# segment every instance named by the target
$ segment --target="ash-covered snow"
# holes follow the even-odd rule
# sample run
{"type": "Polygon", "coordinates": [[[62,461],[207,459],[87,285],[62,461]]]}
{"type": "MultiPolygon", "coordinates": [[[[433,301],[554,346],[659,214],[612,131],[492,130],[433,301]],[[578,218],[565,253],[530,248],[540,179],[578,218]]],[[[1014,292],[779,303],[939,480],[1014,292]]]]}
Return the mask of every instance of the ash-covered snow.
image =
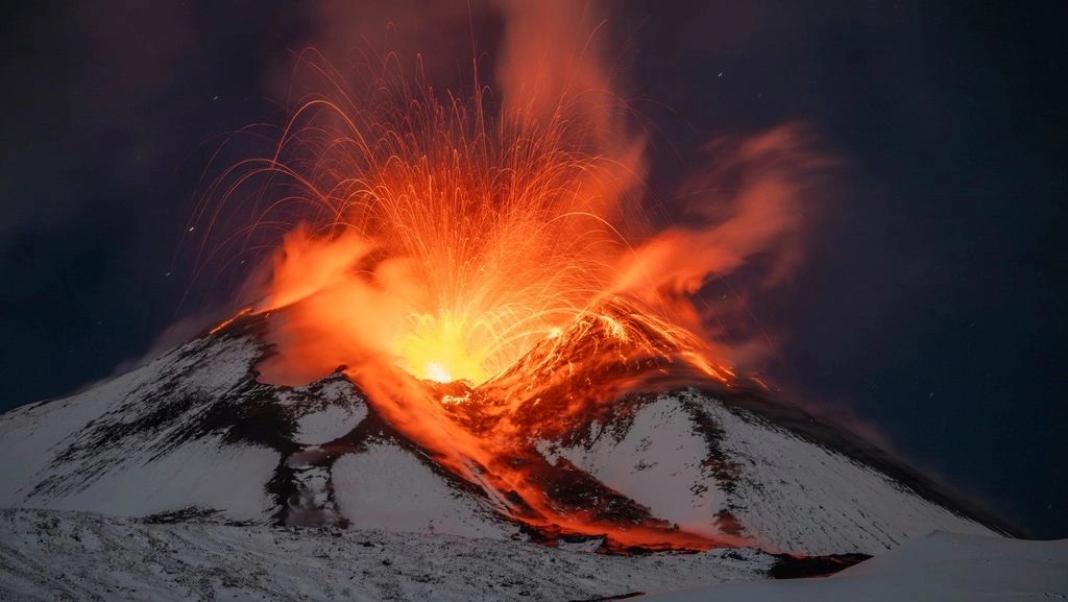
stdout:
{"type": "Polygon", "coordinates": [[[450,486],[409,450],[392,445],[372,444],[359,454],[345,454],[335,462],[332,470],[336,500],[342,514],[349,518],[350,525],[357,528],[380,529],[401,532],[445,533],[454,535],[503,539],[517,533],[517,528],[493,513],[491,508],[476,497],[450,486]]]}
{"type": "Polygon", "coordinates": [[[695,430],[691,417],[679,404],[670,399],[665,399],[644,406],[638,410],[628,428],[616,432],[611,424],[594,423],[585,441],[575,446],[555,446],[543,441],[538,442],[539,449],[551,462],[561,456],[615,490],[651,509],[655,516],[677,523],[684,529],[711,535],[719,533],[715,526],[716,513],[725,501],[725,495],[702,467],[707,454],[705,439],[695,430]]]}
{"type": "Polygon", "coordinates": [[[650,508],[653,514],[691,530],[711,534],[734,531],[753,538],[772,549],[813,554],[856,552],[875,554],[938,529],[964,533],[991,534],[989,529],[928,500],[867,465],[793,433],[751,413],[731,408],[707,395],[692,391],[662,395],[640,407],[622,430],[618,424],[596,424],[572,446],[539,441],[539,449],[550,458],[563,457],[616,490],[650,508]]]}
{"type": "Polygon", "coordinates": [[[238,444],[222,449],[223,433],[206,432],[194,437],[182,430],[210,405],[207,401],[223,397],[243,384],[259,349],[248,339],[228,338],[208,344],[201,340],[185,345],[134,371],[65,399],[34,404],[0,415],[0,473],[4,477],[0,492],[0,505],[92,510],[120,515],[145,515],[171,508],[177,499],[182,506],[205,505],[227,509],[236,520],[262,517],[270,504],[263,488],[278,461],[278,454],[267,448],[238,444]]]}
{"type": "Polygon", "coordinates": [[[293,440],[299,444],[310,445],[324,444],[347,434],[357,427],[368,415],[368,407],[350,382],[339,377],[332,380],[281,392],[279,396],[279,403],[293,409],[296,425],[293,440]]]}
{"type": "Polygon", "coordinates": [[[836,601],[867,602],[934,601],[944,602],[1054,600],[1068,600],[1068,540],[1050,541],[1023,541],[1006,538],[938,532],[912,541],[898,548],[826,578],[735,582],[705,588],[637,598],[651,602],[745,602],[756,600],[771,602],[813,602],[836,601]]]}
{"type": "Polygon", "coordinates": [[[773,545],[786,550],[802,550],[810,554],[824,554],[836,552],[860,552],[876,554],[937,530],[984,535],[994,534],[990,529],[928,500],[869,467],[752,416],[731,411],[721,404],[709,403],[703,407],[709,416],[716,420],[723,432],[722,449],[744,467],[744,476],[729,497],[735,507],[733,513],[741,524],[773,545]]]}
{"type": "Polygon", "coordinates": [[[117,516],[141,517],[193,508],[235,521],[302,526],[349,525],[409,532],[436,532],[499,538],[514,534],[517,528],[484,507],[484,497],[431,468],[432,464],[372,414],[356,387],[339,373],[301,387],[274,386],[257,382],[255,366],[266,350],[254,334],[209,336],[180,347],[131,372],[64,399],[19,408],[0,417],[0,506],[87,511],[117,516]]]}
{"type": "Polygon", "coordinates": [[[665,554],[631,557],[611,556],[555,549],[520,541],[466,538],[448,535],[400,534],[378,530],[300,529],[190,522],[163,525],[91,514],[33,510],[0,510],[0,600],[82,600],[89,599],[166,600],[212,599],[216,600],[497,601],[543,601],[591,600],[640,592],[651,593],[704,586],[730,580],[762,578],[775,559],[754,550],[715,550],[701,554],[665,554]]]}
{"type": "Polygon", "coordinates": [[[118,470],[110,471],[91,482],[87,487],[53,499],[42,500],[38,506],[62,510],[80,510],[88,508],[106,509],[107,513],[119,516],[141,516],[175,509],[179,499],[181,506],[224,509],[227,517],[233,520],[264,520],[274,507],[264,490],[264,485],[272,476],[278,461],[277,454],[264,448],[241,445],[221,447],[217,437],[189,442],[154,461],[131,461],[118,470]]]}

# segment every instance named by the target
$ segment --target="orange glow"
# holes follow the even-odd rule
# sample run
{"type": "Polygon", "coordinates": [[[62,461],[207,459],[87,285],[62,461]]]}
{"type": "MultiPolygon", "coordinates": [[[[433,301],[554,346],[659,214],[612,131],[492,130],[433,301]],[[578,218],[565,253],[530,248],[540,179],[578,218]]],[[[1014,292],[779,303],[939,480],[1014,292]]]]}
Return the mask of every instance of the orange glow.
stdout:
{"type": "Polygon", "coordinates": [[[240,310],[233,316],[217,324],[209,330],[209,334],[213,335],[225,329],[229,326],[236,320],[252,312],[252,307],[244,308],[240,310]]]}
{"type": "Polygon", "coordinates": [[[504,58],[498,65],[501,101],[493,103],[479,85],[467,96],[438,91],[402,73],[394,56],[353,90],[335,72],[313,61],[327,92],[303,100],[284,129],[273,156],[237,165],[220,180],[218,194],[228,200],[251,188],[267,201],[257,223],[274,226],[294,211],[301,215],[274,255],[267,290],[253,311],[271,312],[269,336],[277,351],[259,367],[265,380],[296,385],[343,367],[379,414],[449,472],[482,488],[502,513],[531,527],[609,536],[613,545],[697,549],[740,543],[735,537],[689,534],[640,512],[624,522],[553,498],[548,484],[567,468],[547,465],[534,450],[532,441],[572,430],[629,392],[710,381],[729,386],[737,377],[724,352],[708,335],[692,299],[710,275],[727,276],[756,255],[774,254],[799,228],[797,165],[804,164],[794,128],[781,128],[738,147],[732,160],[734,196],[708,199],[694,209],[696,225],[654,232],[637,204],[644,174],[644,139],[628,120],[629,110],[612,92],[613,82],[600,67],[591,25],[562,2],[510,3],[504,58]]]}

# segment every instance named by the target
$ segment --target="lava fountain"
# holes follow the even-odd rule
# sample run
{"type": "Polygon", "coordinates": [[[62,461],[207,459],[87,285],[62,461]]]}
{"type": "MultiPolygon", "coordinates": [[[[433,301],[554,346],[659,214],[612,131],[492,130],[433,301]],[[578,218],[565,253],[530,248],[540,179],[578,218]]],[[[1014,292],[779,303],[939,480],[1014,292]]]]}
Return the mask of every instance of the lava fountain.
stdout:
{"type": "Polygon", "coordinates": [[[271,156],[243,161],[223,173],[210,193],[214,214],[228,203],[252,199],[260,209],[254,230],[282,226],[287,230],[266,271],[266,289],[249,311],[269,314],[270,338],[277,352],[259,366],[263,379],[295,385],[343,368],[385,420],[428,452],[442,469],[483,489],[500,513],[535,530],[604,536],[617,547],[704,549],[738,540],[683,532],[639,507],[611,506],[612,491],[600,491],[595,501],[562,499],[553,493],[572,475],[567,466],[550,466],[533,448],[538,437],[567,431],[630,392],[653,390],[668,383],[731,385],[736,378],[727,350],[706,327],[709,310],[699,311],[693,300],[709,276],[727,276],[755,257],[771,258],[772,272],[788,263],[801,223],[798,202],[803,176],[821,161],[802,151],[795,128],[781,128],[743,142],[717,145],[719,162],[693,181],[704,193],[687,225],[654,229],[640,206],[646,144],[600,63],[595,35],[562,2],[516,4],[510,12],[494,89],[476,82],[467,93],[435,89],[418,69],[407,75],[397,55],[387,54],[354,87],[313,52],[303,54],[302,65],[318,77],[320,93],[303,97],[282,129],[271,156]]]}

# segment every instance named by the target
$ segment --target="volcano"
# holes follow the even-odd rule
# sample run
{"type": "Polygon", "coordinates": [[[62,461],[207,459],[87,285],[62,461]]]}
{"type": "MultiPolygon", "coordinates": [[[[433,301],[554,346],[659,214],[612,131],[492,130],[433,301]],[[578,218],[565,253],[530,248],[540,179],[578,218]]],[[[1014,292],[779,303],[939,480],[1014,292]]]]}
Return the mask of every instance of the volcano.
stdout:
{"type": "Polygon", "coordinates": [[[584,392],[621,379],[601,362],[599,373],[574,373],[559,379],[558,359],[591,353],[596,331],[570,341],[565,356],[534,348],[524,362],[539,364],[544,377],[520,386],[505,374],[477,388],[461,383],[432,385],[449,420],[476,437],[504,419],[517,434],[499,461],[521,471],[554,513],[549,516],[528,505],[529,493],[504,488],[491,465],[472,466],[466,477],[444,467],[437,451],[424,448],[381,414],[343,370],[306,385],[293,387],[260,383],[256,367],[274,352],[263,337],[270,315],[244,315],[128,373],[69,397],[24,406],[0,417],[1,506],[89,512],[159,522],[214,520],[241,525],[342,528],[532,541],[549,546],[581,546],[609,553],[742,547],[795,555],[876,554],[935,530],[977,534],[1005,533],[1007,528],[961,502],[928,479],[862,439],[789,405],[773,401],[757,386],[688,386],[668,369],[653,371],[661,381],[634,384],[610,405],[568,403],[584,392]],[[498,414],[493,399],[521,398],[504,417],[498,414]],[[551,521],[555,517],[581,516],[585,529],[551,521]]]}

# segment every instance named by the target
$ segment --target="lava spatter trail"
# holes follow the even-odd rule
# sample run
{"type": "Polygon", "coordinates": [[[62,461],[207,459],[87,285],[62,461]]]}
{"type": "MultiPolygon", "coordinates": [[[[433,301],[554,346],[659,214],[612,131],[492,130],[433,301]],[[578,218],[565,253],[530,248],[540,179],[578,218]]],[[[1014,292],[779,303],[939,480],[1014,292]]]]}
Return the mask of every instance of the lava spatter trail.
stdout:
{"type": "MultiPolygon", "coordinates": [[[[645,139],[601,64],[597,20],[563,2],[509,4],[504,51],[493,92],[474,77],[470,92],[434,89],[423,72],[407,73],[396,55],[388,55],[353,85],[310,52],[302,58],[317,80],[314,93],[301,97],[269,156],[240,162],[220,175],[201,210],[209,233],[221,228],[227,208],[243,203],[258,208],[251,231],[286,229],[270,262],[247,287],[257,293],[248,312],[270,314],[269,340],[277,351],[258,367],[264,379],[278,383],[303,383],[343,367],[389,425],[425,449],[444,470],[483,488],[504,515],[541,531],[605,536],[618,547],[698,549],[741,542],[728,535],[713,539],[681,531],[598,483],[575,484],[582,474],[565,464],[548,464],[533,448],[538,438],[559,435],[596,416],[626,393],[709,381],[728,387],[736,378],[727,346],[705,327],[717,308],[692,301],[710,275],[726,277],[757,256],[772,280],[792,264],[802,213],[797,207],[806,174],[822,163],[803,150],[795,128],[782,128],[725,148],[731,153],[698,179],[707,190],[730,190],[695,207],[686,227],[654,228],[642,209],[645,139]],[[528,35],[531,19],[552,36],[528,35]],[[707,182],[708,178],[729,180],[729,187],[707,182]]],[[[248,237],[226,236],[220,249],[248,237]]]]}

